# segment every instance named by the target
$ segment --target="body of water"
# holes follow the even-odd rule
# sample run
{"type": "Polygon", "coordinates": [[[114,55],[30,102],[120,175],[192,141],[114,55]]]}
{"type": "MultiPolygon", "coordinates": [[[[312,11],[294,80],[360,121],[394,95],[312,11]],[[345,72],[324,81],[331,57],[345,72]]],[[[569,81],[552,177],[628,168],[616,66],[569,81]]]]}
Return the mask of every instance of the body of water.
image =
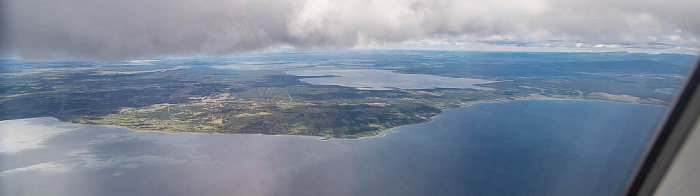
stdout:
{"type": "Polygon", "coordinates": [[[657,88],[656,90],[655,88],[653,92],[661,93],[671,95],[675,95],[679,94],[679,90],[681,89],[673,88],[657,88]]]}
{"type": "Polygon", "coordinates": [[[350,69],[334,70],[314,69],[308,70],[300,70],[286,71],[287,74],[298,76],[319,76],[312,78],[303,78],[301,81],[316,85],[335,85],[348,87],[352,87],[363,90],[389,90],[397,88],[400,89],[423,89],[446,88],[479,89],[486,90],[491,88],[477,86],[474,84],[486,84],[496,82],[482,79],[464,78],[457,78],[423,74],[407,74],[399,73],[389,70],[365,69],[350,69]]]}
{"type": "Polygon", "coordinates": [[[480,104],[445,111],[431,122],[392,129],[387,136],[354,140],[336,140],[322,141],[319,137],[230,134],[176,134],[139,132],[108,126],[82,125],[59,122],[52,118],[41,118],[0,121],[0,195],[621,195],[665,111],[666,107],[595,101],[527,100],[480,104]]]}

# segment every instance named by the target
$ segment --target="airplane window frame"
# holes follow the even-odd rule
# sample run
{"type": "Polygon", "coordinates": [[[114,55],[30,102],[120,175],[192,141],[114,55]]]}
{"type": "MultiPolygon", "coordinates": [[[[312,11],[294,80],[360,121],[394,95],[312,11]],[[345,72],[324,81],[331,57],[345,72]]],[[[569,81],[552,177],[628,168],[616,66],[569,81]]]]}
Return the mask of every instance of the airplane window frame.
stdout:
{"type": "Polygon", "coordinates": [[[673,106],[666,115],[663,124],[658,129],[655,137],[639,165],[635,174],[628,187],[626,195],[631,196],[650,196],[655,194],[656,190],[661,183],[680,150],[700,118],[700,68],[700,60],[696,60],[695,65],[690,73],[682,90],[674,102],[673,106]]]}

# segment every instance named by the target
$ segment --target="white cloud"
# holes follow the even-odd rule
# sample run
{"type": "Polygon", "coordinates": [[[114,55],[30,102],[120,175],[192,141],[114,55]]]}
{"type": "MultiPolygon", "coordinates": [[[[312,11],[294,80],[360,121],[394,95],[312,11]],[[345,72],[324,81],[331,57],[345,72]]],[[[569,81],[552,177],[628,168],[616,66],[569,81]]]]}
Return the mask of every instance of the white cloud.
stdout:
{"type": "Polygon", "coordinates": [[[700,15],[695,9],[700,6],[700,1],[690,0],[657,1],[649,0],[571,0],[567,1],[547,0],[267,0],[210,0],[203,2],[184,0],[106,0],[95,3],[89,0],[30,0],[26,1],[2,1],[5,21],[0,29],[0,45],[5,46],[4,52],[31,58],[132,58],[165,55],[214,55],[290,46],[298,48],[345,48],[382,45],[429,40],[440,44],[457,42],[476,43],[483,41],[560,42],[584,44],[576,47],[617,44],[624,48],[626,44],[640,45],[667,45],[671,47],[698,48],[700,35],[700,15]]]}
{"type": "Polygon", "coordinates": [[[592,47],[596,48],[621,48],[622,46],[618,44],[598,44],[592,47]]]}

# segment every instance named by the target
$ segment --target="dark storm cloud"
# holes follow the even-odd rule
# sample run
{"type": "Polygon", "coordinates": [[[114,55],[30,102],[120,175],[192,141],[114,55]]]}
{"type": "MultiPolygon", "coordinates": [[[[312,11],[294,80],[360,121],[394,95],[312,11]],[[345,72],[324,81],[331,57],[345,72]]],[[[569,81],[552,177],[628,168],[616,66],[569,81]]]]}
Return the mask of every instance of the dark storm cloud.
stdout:
{"type": "Polygon", "coordinates": [[[680,47],[697,47],[700,43],[700,15],[694,9],[700,8],[700,1],[689,0],[661,1],[642,0],[638,1],[625,0],[617,1],[591,0],[556,1],[552,0],[483,0],[479,1],[441,0],[430,1],[420,0],[210,0],[202,1],[174,0],[0,0],[2,5],[0,25],[0,43],[4,52],[26,58],[130,58],[167,55],[218,55],[234,52],[253,51],[282,46],[291,46],[299,48],[339,48],[425,40],[437,40],[455,42],[505,43],[510,42],[544,42],[552,40],[590,45],[607,44],[640,45],[655,43],[680,47]]]}

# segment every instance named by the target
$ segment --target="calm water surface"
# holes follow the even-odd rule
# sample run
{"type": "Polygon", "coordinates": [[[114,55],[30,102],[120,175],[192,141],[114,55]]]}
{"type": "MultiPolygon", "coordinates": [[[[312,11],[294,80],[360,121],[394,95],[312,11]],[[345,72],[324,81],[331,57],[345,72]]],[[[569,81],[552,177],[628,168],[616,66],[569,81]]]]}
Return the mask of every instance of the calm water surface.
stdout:
{"type": "Polygon", "coordinates": [[[216,134],[174,134],[137,132],[109,126],[81,125],[59,122],[52,118],[41,118],[0,121],[0,195],[7,195],[618,195],[622,193],[634,167],[665,111],[665,107],[593,101],[530,100],[480,104],[446,111],[429,123],[399,127],[386,136],[356,140],[336,140],[322,141],[317,137],[216,134]]]}
{"type": "Polygon", "coordinates": [[[399,73],[389,70],[365,69],[347,69],[335,70],[313,69],[303,69],[299,70],[286,71],[285,73],[298,76],[320,76],[313,78],[303,78],[301,81],[316,85],[335,85],[355,88],[365,90],[390,90],[395,88],[404,89],[423,89],[446,88],[483,89],[491,89],[484,87],[477,86],[473,84],[486,84],[496,82],[482,79],[464,78],[456,78],[433,75],[421,74],[407,74],[399,73]]]}

